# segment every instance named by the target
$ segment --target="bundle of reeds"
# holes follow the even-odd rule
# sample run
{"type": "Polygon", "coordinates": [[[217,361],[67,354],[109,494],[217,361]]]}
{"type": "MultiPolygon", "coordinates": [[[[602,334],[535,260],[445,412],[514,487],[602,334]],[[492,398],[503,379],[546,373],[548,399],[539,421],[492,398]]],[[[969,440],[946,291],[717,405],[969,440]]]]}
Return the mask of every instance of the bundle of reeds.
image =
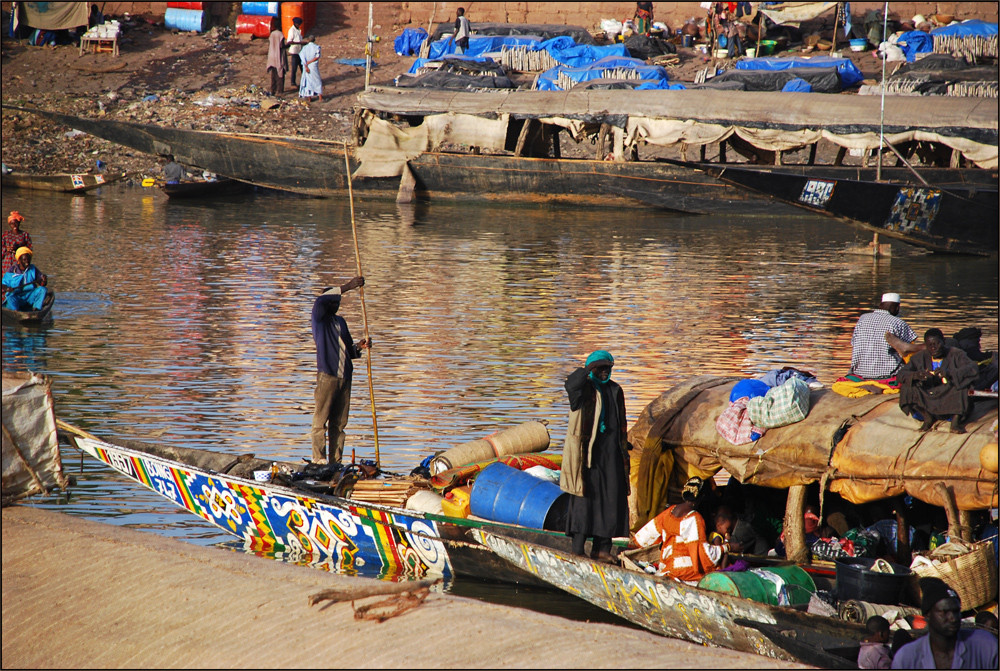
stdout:
{"type": "Polygon", "coordinates": [[[403,507],[410,497],[420,489],[429,489],[429,484],[425,481],[402,477],[403,478],[360,480],[356,482],[348,495],[350,499],[362,502],[403,507]]]}
{"type": "Polygon", "coordinates": [[[964,81],[949,84],[947,88],[947,96],[972,97],[998,98],[998,81],[964,81]]]}
{"type": "Polygon", "coordinates": [[[970,60],[983,57],[996,58],[998,53],[998,35],[992,35],[987,37],[981,36],[969,36],[933,35],[933,52],[950,54],[955,57],[963,57],[970,60]]]}
{"type": "Polygon", "coordinates": [[[602,78],[606,79],[625,80],[639,80],[643,79],[642,74],[633,68],[621,67],[616,67],[614,68],[606,69],[602,71],[602,78]]]}
{"type": "Polygon", "coordinates": [[[547,70],[560,65],[546,50],[532,50],[525,46],[512,46],[504,45],[501,50],[501,63],[508,70],[519,72],[539,72],[547,70]]]}

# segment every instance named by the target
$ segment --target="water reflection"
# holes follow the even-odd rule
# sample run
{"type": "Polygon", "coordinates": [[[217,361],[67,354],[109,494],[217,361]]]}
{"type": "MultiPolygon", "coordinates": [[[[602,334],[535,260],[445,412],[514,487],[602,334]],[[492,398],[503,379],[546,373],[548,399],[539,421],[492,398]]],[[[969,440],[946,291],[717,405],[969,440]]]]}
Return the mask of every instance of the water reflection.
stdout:
{"type": "MultiPolygon", "coordinates": [[[[950,334],[969,324],[983,328],[983,349],[997,349],[998,268],[995,260],[903,253],[878,261],[843,252],[868,241],[868,235],[845,224],[819,217],[694,217],[639,211],[449,204],[407,205],[357,199],[356,218],[373,349],[372,368],[383,467],[406,473],[428,453],[531,419],[547,420],[556,447],[563,441],[566,411],[563,378],[595,348],[612,350],[631,423],[646,404],[675,382],[702,373],[753,375],[787,364],[812,371],[828,384],[848,369],[852,326],[884,290],[902,293],[905,317],[918,333],[934,325],[950,334]]],[[[23,212],[40,268],[52,276],[57,297],[53,326],[41,331],[3,328],[3,368],[48,373],[59,417],[97,433],[295,461],[308,455],[315,359],[309,326],[310,307],[318,291],[355,275],[356,263],[348,202],[253,193],[212,204],[171,202],[155,190],[112,186],[82,197],[5,190],[3,207],[23,212]]],[[[206,543],[224,540],[214,528],[123,481],[102,466],[85,464],[77,490],[64,505],[42,499],[35,504],[206,543]]],[[[356,373],[347,447],[368,458],[375,448],[364,362],[356,373]]],[[[357,338],[363,329],[357,292],[345,296],[342,311],[357,338]]]]}

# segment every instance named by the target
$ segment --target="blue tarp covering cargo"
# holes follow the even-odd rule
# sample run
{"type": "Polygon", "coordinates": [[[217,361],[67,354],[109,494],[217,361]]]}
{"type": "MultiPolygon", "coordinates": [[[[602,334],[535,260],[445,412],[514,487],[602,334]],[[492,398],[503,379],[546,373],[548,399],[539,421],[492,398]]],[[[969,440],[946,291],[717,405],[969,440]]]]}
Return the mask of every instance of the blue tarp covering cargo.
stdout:
{"type": "Polygon", "coordinates": [[[667,70],[660,66],[648,65],[643,61],[626,57],[616,56],[608,56],[583,67],[558,66],[540,74],[536,83],[536,89],[546,91],[558,91],[563,89],[559,83],[560,77],[566,77],[575,83],[584,82],[604,78],[605,70],[626,69],[633,70],[639,73],[644,83],[636,88],[649,89],[669,89],[667,70]]]}
{"type": "Polygon", "coordinates": [[[897,46],[902,50],[908,62],[915,62],[917,53],[933,52],[933,37],[929,34],[922,31],[907,31],[899,37],[896,42],[897,46]]]}
{"type": "Polygon", "coordinates": [[[422,44],[427,38],[427,32],[422,28],[413,29],[407,27],[394,41],[394,50],[397,55],[404,56],[408,56],[418,53],[422,44]]]}
{"type": "Polygon", "coordinates": [[[749,70],[782,70],[794,68],[811,67],[836,68],[840,75],[843,87],[847,88],[863,81],[863,75],[850,59],[844,58],[821,57],[805,58],[776,58],[760,58],[741,60],[736,63],[736,69],[749,70]]]}
{"type": "MultiPolygon", "coordinates": [[[[469,47],[465,51],[465,55],[476,56],[486,53],[500,52],[503,46],[510,46],[533,45],[540,42],[539,38],[531,36],[478,36],[474,35],[469,37],[469,47]]],[[[431,43],[427,56],[432,60],[437,60],[446,55],[454,55],[456,50],[453,36],[431,43]]]]}
{"type": "Polygon", "coordinates": [[[931,36],[946,36],[969,37],[979,36],[980,37],[990,37],[998,34],[998,24],[985,22],[977,19],[973,19],[961,23],[938,28],[931,31],[931,36]]]}
{"type": "MultiPolygon", "coordinates": [[[[477,56],[486,53],[500,52],[503,47],[526,46],[532,50],[545,50],[559,63],[572,67],[581,67],[605,57],[612,56],[628,57],[628,52],[623,43],[606,46],[598,46],[576,43],[570,36],[561,36],[543,41],[533,36],[474,36],[470,38],[470,43],[465,55],[477,56]]],[[[450,37],[431,44],[427,55],[432,61],[455,53],[454,39],[450,37]]]]}

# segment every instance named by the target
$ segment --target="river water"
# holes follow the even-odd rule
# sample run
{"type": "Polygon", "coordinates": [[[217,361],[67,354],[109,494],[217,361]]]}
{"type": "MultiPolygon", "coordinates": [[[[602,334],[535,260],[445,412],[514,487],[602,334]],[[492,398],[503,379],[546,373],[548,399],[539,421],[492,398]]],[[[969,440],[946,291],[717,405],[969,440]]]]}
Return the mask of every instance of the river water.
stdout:
{"type": "MultiPolygon", "coordinates": [[[[893,257],[879,260],[844,252],[869,240],[869,235],[847,224],[810,214],[788,217],[696,217],[641,210],[482,206],[443,204],[408,206],[358,199],[355,215],[368,325],[374,344],[370,368],[383,469],[407,473],[428,454],[524,421],[547,420],[555,447],[562,444],[566,422],[565,376],[594,349],[608,349],[615,357],[614,378],[624,387],[630,425],[645,405],[676,382],[701,373],[756,375],[788,364],[813,371],[827,384],[848,370],[853,323],[887,290],[903,295],[903,316],[919,334],[935,325],[949,335],[969,324],[983,328],[983,350],[998,348],[998,269],[996,259],[928,255],[895,244],[893,257]]],[[[312,301],[322,288],[349,280],[357,271],[349,201],[257,192],[210,203],[170,201],[156,189],[113,185],[81,196],[4,190],[2,208],[20,210],[34,242],[35,261],[57,293],[53,324],[45,329],[3,329],[3,370],[30,370],[51,376],[57,417],[95,433],[293,461],[308,456],[315,360],[309,322],[312,301]]],[[[231,537],[67,447],[63,463],[78,482],[70,495],[31,500],[29,504],[203,544],[226,542],[231,537]]],[[[372,458],[375,444],[367,369],[363,358],[356,369],[346,456],[372,458]]],[[[341,308],[356,339],[365,335],[360,295],[352,291],[341,308]]]]}

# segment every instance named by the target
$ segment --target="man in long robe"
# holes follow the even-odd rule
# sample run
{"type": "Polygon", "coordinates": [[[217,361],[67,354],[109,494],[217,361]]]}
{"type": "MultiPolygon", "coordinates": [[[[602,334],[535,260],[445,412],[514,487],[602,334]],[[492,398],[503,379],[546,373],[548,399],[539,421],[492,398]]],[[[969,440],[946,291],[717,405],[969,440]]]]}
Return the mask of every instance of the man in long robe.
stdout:
{"type": "Polygon", "coordinates": [[[610,379],[614,359],[608,351],[598,350],[588,356],[584,367],[578,368],[568,376],[565,385],[570,405],[569,427],[563,453],[563,462],[560,478],[560,488],[571,495],[568,508],[566,534],[571,537],[573,553],[583,556],[588,537],[592,539],[591,558],[603,561],[612,561],[612,539],[628,534],[628,447],[624,395],[621,387],[610,379]]]}
{"type": "Polygon", "coordinates": [[[904,413],[915,417],[919,415],[923,422],[919,430],[923,432],[929,431],[936,421],[951,418],[951,433],[965,433],[964,424],[971,408],[971,398],[968,393],[978,374],[977,366],[961,348],[945,346],[943,333],[939,329],[933,328],[925,332],[924,341],[925,348],[915,353],[897,375],[901,383],[899,404],[904,413]]]}
{"type": "Polygon", "coordinates": [[[306,43],[302,48],[299,55],[303,70],[299,88],[299,97],[311,99],[317,97],[321,99],[323,90],[322,79],[319,68],[319,60],[321,56],[321,49],[315,42],[315,36],[310,36],[306,38],[306,43]]]}

